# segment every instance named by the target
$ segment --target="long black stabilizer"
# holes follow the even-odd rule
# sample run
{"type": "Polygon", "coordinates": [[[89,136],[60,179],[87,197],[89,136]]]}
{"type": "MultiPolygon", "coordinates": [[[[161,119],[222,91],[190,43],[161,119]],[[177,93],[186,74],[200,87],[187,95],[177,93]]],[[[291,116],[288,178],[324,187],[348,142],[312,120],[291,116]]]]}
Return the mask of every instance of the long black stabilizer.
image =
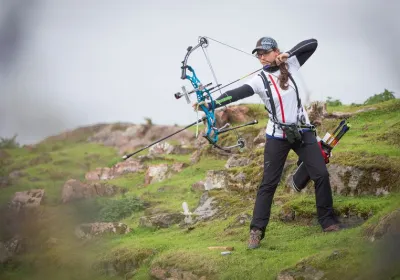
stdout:
{"type": "Polygon", "coordinates": [[[147,149],[156,144],[177,134],[191,127],[192,126],[202,122],[207,118],[205,117],[201,118],[196,121],[175,132],[156,141],[134,152],[123,156],[122,159],[126,160],[127,159],[140,152],[147,149]]]}

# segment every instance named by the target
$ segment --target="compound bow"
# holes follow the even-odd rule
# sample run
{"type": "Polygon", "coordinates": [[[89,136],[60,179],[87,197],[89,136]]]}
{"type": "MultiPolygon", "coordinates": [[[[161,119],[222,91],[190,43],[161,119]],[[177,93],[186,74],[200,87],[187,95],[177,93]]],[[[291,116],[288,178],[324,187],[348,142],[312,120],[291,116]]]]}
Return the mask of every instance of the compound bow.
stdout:
{"type": "Polygon", "coordinates": [[[217,129],[216,122],[216,118],[215,113],[216,105],[231,98],[228,96],[217,101],[212,98],[211,93],[219,90],[222,96],[221,89],[249,76],[261,70],[262,68],[255,71],[222,87],[217,80],[209,59],[205,51],[209,44],[206,37],[199,37],[199,42],[195,47],[190,46],[187,48],[187,52],[182,63],[181,70],[182,68],[181,77],[182,80],[189,80],[194,88],[189,93],[183,85],[182,87],[182,92],[175,93],[175,98],[178,99],[184,96],[188,104],[190,104],[189,94],[196,93],[197,99],[197,106],[204,112],[205,116],[204,115],[207,127],[205,134],[203,135],[212,146],[225,151],[229,151],[235,147],[244,148],[245,142],[243,138],[237,133],[236,129],[247,126],[257,124],[257,120],[233,127],[228,123],[217,129]],[[210,83],[203,85],[197,76],[193,67],[186,64],[191,53],[200,47],[202,48],[215,81],[215,86],[208,88],[213,85],[210,83]],[[237,138],[237,143],[234,145],[226,147],[222,147],[217,144],[220,133],[221,134],[232,130],[235,131],[237,138]]]}

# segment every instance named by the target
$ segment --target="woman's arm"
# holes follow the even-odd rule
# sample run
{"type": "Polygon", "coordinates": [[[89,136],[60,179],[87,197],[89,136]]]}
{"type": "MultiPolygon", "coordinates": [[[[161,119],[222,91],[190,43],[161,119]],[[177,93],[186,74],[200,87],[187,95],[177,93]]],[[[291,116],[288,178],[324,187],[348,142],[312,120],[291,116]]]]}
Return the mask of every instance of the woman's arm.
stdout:
{"type": "MultiPolygon", "coordinates": [[[[228,104],[251,96],[255,93],[254,92],[253,88],[249,85],[245,84],[235,89],[231,90],[230,90],[224,93],[216,99],[215,98],[216,106],[215,108],[217,108],[228,104]]],[[[209,107],[211,106],[209,103],[209,107]]]]}
{"type": "Polygon", "coordinates": [[[289,51],[288,50],[289,57],[296,56],[296,57],[299,62],[300,66],[302,66],[309,58],[315,51],[318,45],[318,43],[316,39],[310,39],[301,42],[295,46],[289,51]]]}

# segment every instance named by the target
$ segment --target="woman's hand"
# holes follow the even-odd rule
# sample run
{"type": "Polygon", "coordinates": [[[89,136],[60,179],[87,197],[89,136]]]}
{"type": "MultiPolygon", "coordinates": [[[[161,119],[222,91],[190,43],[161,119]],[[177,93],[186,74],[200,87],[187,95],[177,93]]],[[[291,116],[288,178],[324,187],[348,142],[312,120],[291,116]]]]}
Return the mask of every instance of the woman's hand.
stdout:
{"type": "Polygon", "coordinates": [[[192,109],[193,107],[194,111],[202,111],[200,107],[200,105],[206,105],[204,106],[208,107],[208,104],[207,103],[203,101],[203,102],[200,103],[200,104],[196,102],[197,103],[192,104],[192,109]]]}
{"type": "Polygon", "coordinates": [[[282,53],[278,55],[275,59],[276,66],[277,65],[279,66],[281,63],[285,63],[289,57],[289,54],[287,53],[282,53]]]}

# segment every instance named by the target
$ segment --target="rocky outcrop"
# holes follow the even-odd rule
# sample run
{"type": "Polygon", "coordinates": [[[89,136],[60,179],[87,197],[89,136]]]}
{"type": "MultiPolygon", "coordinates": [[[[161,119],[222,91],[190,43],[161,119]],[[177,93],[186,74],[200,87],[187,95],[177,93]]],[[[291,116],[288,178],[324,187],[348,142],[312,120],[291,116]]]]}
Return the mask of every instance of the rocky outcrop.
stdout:
{"type": "Polygon", "coordinates": [[[190,271],[186,271],[176,268],[170,267],[164,268],[160,266],[153,266],[150,271],[150,274],[153,279],[164,280],[195,280],[207,280],[207,276],[201,276],[197,275],[190,271]]]}
{"type": "Polygon", "coordinates": [[[178,224],[184,220],[185,216],[181,213],[158,213],[160,214],[156,214],[149,216],[145,216],[141,217],[139,221],[139,225],[143,227],[158,228],[167,228],[171,226],[171,225],[178,224]]]}
{"type": "Polygon", "coordinates": [[[253,141],[253,145],[259,148],[261,148],[265,146],[266,140],[266,132],[265,128],[262,128],[259,133],[254,139],[253,141]]]}
{"type": "MultiPolygon", "coordinates": [[[[89,141],[117,148],[120,154],[135,150],[153,143],[156,139],[160,139],[175,132],[180,129],[180,127],[155,125],[148,123],[143,125],[136,125],[130,124],[118,127],[114,125],[108,125],[104,127],[88,139],[89,141]]],[[[187,131],[183,131],[178,134],[173,136],[169,140],[178,141],[179,145],[185,146],[190,144],[194,139],[193,133],[187,131]]]]}
{"type": "Polygon", "coordinates": [[[21,209],[26,208],[38,207],[42,203],[45,193],[46,192],[42,189],[35,189],[27,191],[17,192],[16,192],[10,203],[10,207],[15,210],[18,211],[21,209]]]}
{"type": "Polygon", "coordinates": [[[90,198],[94,197],[99,196],[103,197],[104,196],[108,197],[116,194],[125,192],[125,190],[116,186],[107,184],[99,183],[83,183],[79,181],[74,179],[69,179],[64,185],[62,189],[61,199],[62,203],[66,203],[77,200],[82,199],[90,198]]]}
{"type": "Polygon", "coordinates": [[[163,181],[171,177],[172,177],[172,175],[182,171],[186,166],[186,164],[182,163],[175,163],[171,165],[167,164],[161,164],[149,166],[146,172],[144,181],[145,185],[163,181]]]}
{"type": "MultiPolygon", "coordinates": [[[[340,165],[331,163],[327,165],[328,171],[330,175],[330,181],[333,192],[337,194],[350,196],[365,195],[385,195],[389,194],[394,186],[393,182],[399,181],[400,173],[390,171],[392,170],[365,169],[358,167],[340,165]]],[[[293,174],[290,174],[286,179],[286,185],[290,190],[293,178],[293,174]]],[[[313,188],[306,187],[303,191],[313,193],[313,188]]],[[[313,181],[310,181],[309,185],[313,185],[313,181]]]]}
{"type": "Polygon", "coordinates": [[[188,146],[176,145],[171,145],[170,143],[166,142],[160,142],[150,147],[148,152],[149,156],[155,156],[171,154],[188,154],[190,153],[194,150],[188,146]]]}
{"type": "Polygon", "coordinates": [[[215,112],[218,127],[221,127],[227,123],[243,123],[248,122],[254,120],[254,118],[250,116],[249,115],[249,110],[250,110],[247,106],[237,105],[235,106],[229,106],[224,109],[217,112],[215,112]]]}
{"type": "Polygon", "coordinates": [[[251,160],[250,159],[245,157],[241,157],[238,155],[234,155],[230,157],[225,165],[225,168],[240,167],[249,165],[251,162],[251,160]]]}
{"type": "Polygon", "coordinates": [[[320,280],[324,279],[325,273],[322,271],[315,268],[310,265],[303,265],[294,269],[290,269],[283,271],[278,275],[276,279],[279,280],[295,280],[299,279],[306,280],[320,280]]]}
{"type": "Polygon", "coordinates": [[[207,191],[201,196],[198,207],[194,210],[193,214],[195,215],[195,221],[207,220],[208,219],[212,218],[218,211],[217,202],[215,198],[209,196],[207,191]]]}
{"type": "Polygon", "coordinates": [[[97,262],[93,265],[94,269],[105,275],[114,277],[117,276],[124,277],[120,279],[136,279],[134,276],[142,264],[147,261],[148,258],[155,254],[155,250],[151,249],[141,248],[136,249],[126,248],[119,248],[101,256],[101,260],[97,262]]]}
{"type": "Polygon", "coordinates": [[[13,257],[24,252],[25,248],[25,241],[21,236],[17,235],[5,242],[0,242],[0,264],[4,264],[12,260],[13,257]]]}
{"type": "Polygon", "coordinates": [[[98,222],[96,223],[89,223],[81,224],[75,228],[75,236],[80,239],[90,239],[96,236],[100,236],[106,234],[126,234],[130,232],[131,231],[129,227],[125,224],[121,223],[102,223],[98,222]]]}
{"type": "Polygon", "coordinates": [[[307,106],[306,110],[308,114],[310,121],[312,124],[317,126],[321,125],[323,119],[327,113],[326,107],[326,103],[325,102],[315,101],[317,102],[313,102],[308,106],[307,106]]]}
{"type": "Polygon", "coordinates": [[[229,179],[228,172],[227,172],[223,170],[211,170],[207,172],[207,173],[205,181],[205,188],[206,190],[219,189],[227,189],[228,187],[229,179]]]}
{"type": "Polygon", "coordinates": [[[129,173],[143,172],[146,167],[140,160],[129,159],[129,160],[122,162],[118,163],[111,168],[105,167],[101,168],[97,168],[94,170],[89,172],[85,174],[85,179],[90,181],[103,180],[108,180],[116,178],[129,173]]]}
{"type": "Polygon", "coordinates": [[[381,239],[388,235],[395,236],[400,236],[400,208],[399,208],[383,217],[376,226],[369,227],[366,231],[368,238],[371,242],[381,239]]]}

